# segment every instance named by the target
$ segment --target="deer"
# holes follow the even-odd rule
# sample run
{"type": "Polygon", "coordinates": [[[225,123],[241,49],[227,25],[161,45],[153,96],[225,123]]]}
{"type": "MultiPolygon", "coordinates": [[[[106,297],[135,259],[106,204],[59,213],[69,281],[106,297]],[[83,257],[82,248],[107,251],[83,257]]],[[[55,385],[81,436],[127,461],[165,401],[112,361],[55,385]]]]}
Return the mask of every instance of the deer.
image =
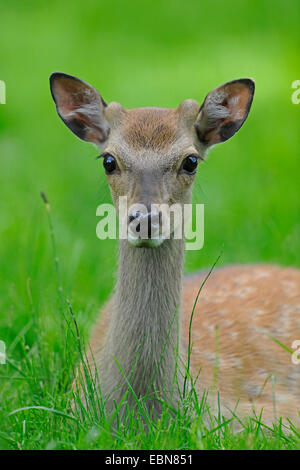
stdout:
{"type": "Polygon", "coordinates": [[[98,374],[103,395],[109,410],[124,396],[129,383],[137,399],[145,396],[148,410],[159,415],[161,407],[158,397],[165,397],[175,408],[185,386],[184,373],[178,374],[178,356],[190,360],[190,375],[198,378],[196,391],[217,390],[226,410],[235,410],[243,415],[261,412],[265,422],[274,422],[275,418],[298,420],[300,407],[300,365],[291,359],[293,341],[300,339],[300,270],[266,263],[233,265],[217,267],[209,275],[207,270],[183,276],[184,250],[184,237],[177,239],[171,234],[169,238],[152,237],[152,227],[157,232],[161,205],[177,203],[182,206],[191,202],[193,185],[197,173],[201,172],[201,164],[213,147],[232,138],[245,122],[252,104],[255,87],[254,81],[248,78],[236,79],[214,88],[205,98],[201,106],[194,99],[186,99],[175,109],[152,107],[126,109],[116,101],[107,104],[95,88],[79,78],[63,73],[53,73],[50,78],[51,93],[59,116],[67,127],[79,138],[99,148],[114,207],[119,211],[119,197],[127,196],[129,212],[118,216],[125,218],[129,237],[119,240],[119,261],[116,285],[112,296],[102,310],[90,340],[93,362],[98,374]],[[131,237],[131,226],[146,220],[149,236],[131,237]],[[147,208],[146,214],[129,209],[140,203],[147,208]],[[218,374],[213,387],[216,356],[218,363],[218,374]],[[191,328],[191,313],[194,307],[194,314],[191,328]],[[216,349],[216,330],[218,334],[218,346],[216,349]],[[201,285],[201,294],[195,303],[201,285]]]}

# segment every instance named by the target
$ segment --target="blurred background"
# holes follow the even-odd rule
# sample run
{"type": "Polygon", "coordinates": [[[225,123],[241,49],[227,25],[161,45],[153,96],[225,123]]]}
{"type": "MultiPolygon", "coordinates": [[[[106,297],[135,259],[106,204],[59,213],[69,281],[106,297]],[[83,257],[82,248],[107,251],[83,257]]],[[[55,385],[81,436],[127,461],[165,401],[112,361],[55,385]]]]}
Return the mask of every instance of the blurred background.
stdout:
{"type": "Polygon", "coordinates": [[[96,161],[97,151],[92,145],[79,141],[58,119],[49,91],[49,75],[57,71],[75,75],[93,84],[107,101],[119,101],[126,108],[145,106],[177,107],[182,100],[192,97],[201,103],[208,92],[223,82],[242,77],[253,77],[256,83],[254,103],[247,122],[233,139],[213,149],[207,162],[199,168],[194,197],[196,202],[205,203],[205,245],[200,252],[187,251],[185,271],[189,272],[212,265],[224,247],[219,264],[265,262],[300,267],[299,174],[299,137],[300,105],[291,104],[292,82],[300,78],[299,61],[300,5],[298,1],[260,0],[223,2],[219,1],[138,0],[62,1],[41,2],[12,0],[0,4],[0,79],[7,83],[6,105],[0,105],[0,339],[6,341],[10,355],[14,356],[17,336],[25,332],[30,345],[30,324],[33,305],[41,320],[42,335],[55,336],[57,317],[56,275],[47,214],[39,191],[44,190],[49,200],[64,293],[71,301],[82,330],[88,331],[101,306],[113,288],[117,263],[117,241],[101,241],[96,238],[96,206],[110,200],[101,161],[96,161]]]}

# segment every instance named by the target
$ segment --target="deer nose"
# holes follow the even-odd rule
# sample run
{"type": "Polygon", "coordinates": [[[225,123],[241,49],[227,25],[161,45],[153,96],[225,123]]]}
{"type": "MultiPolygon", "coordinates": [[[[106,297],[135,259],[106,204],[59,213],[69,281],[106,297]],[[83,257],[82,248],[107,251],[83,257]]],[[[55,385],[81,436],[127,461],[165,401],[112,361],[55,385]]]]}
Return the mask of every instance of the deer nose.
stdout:
{"type": "Polygon", "coordinates": [[[132,233],[136,233],[137,238],[145,239],[149,239],[157,237],[159,234],[161,215],[159,211],[153,211],[146,213],[142,213],[139,211],[134,211],[128,214],[128,219],[129,227],[132,233]]]}
{"type": "Polygon", "coordinates": [[[131,213],[128,215],[128,220],[130,224],[133,220],[134,220],[141,216],[141,213],[138,211],[131,213]]]}

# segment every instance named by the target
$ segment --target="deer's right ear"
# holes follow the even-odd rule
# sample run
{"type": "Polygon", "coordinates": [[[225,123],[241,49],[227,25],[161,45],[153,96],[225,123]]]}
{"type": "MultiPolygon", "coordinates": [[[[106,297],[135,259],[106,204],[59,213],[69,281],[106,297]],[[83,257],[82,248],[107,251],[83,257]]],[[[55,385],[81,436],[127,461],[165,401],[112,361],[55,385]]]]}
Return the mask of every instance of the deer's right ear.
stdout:
{"type": "Polygon", "coordinates": [[[109,132],[109,126],[104,115],[106,104],[96,89],[87,83],[75,77],[61,73],[53,73],[50,78],[50,85],[51,93],[55,103],[58,114],[62,120],[73,133],[81,139],[95,144],[101,147],[107,139],[109,132]]]}

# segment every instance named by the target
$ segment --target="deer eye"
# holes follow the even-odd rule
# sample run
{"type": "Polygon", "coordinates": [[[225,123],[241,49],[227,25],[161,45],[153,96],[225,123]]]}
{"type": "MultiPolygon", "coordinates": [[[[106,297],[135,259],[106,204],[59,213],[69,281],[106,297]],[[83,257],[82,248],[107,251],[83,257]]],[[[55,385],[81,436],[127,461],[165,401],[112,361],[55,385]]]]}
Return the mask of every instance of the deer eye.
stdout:
{"type": "Polygon", "coordinates": [[[181,167],[181,171],[185,173],[192,174],[194,174],[196,171],[197,166],[198,162],[198,156],[194,155],[188,155],[183,161],[181,167]]]}
{"type": "Polygon", "coordinates": [[[103,165],[105,169],[106,173],[111,173],[116,170],[117,166],[116,158],[109,154],[105,154],[103,160],[103,165]]]}

